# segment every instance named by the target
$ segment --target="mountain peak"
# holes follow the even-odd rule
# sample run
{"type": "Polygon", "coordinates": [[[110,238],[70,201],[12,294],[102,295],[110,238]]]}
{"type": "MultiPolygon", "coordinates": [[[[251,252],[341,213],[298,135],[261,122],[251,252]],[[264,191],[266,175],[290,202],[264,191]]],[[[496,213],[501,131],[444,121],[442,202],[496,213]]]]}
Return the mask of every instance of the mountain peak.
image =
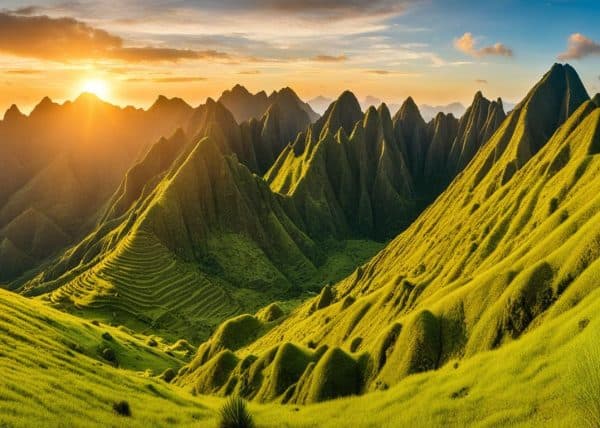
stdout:
{"type": "Polygon", "coordinates": [[[425,123],[421,115],[418,107],[413,98],[410,95],[402,104],[394,119],[399,119],[403,121],[410,121],[416,123],[425,123]]]}
{"type": "MultiPolygon", "coordinates": [[[[229,92],[232,94],[239,95],[251,95],[249,91],[242,85],[240,84],[236,84],[229,92]]],[[[228,92],[228,91],[224,91],[224,93],[228,92]]]]}
{"type": "Polygon", "coordinates": [[[26,117],[25,116],[19,109],[16,105],[17,104],[12,104],[9,109],[5,112],[3,120],[6,122],[6,121],[10,121],[17,120],[21,118],[26,117]]]}
{"type": "Polygon", "coordinates": [[[155,101],[148,110],[152,110],[153,111],[171,107],[185,107],[192,108],[182,99],[177,97],[169,98],[163,95],[159,95],[155,101]]]}
{"type": "Polygon", "coordinates": [[[45,96],[34,108],[32,111],[30,116],[33,115],[38,114],[42,112],[46,112],[47,111],[53,107],[59,105],[55,103],[47,96],[45,96]]]}
{"type": "Polygon", "coordinates": [[[350,134],[356,122],[362,118],[363,114],[356,96],[350,91],[346,89],[329,107],[319,122],[317,122],[317,129],[321,138],[324,132],[329,131],[334,134],[341,126],[347,134],[350,134]]]}

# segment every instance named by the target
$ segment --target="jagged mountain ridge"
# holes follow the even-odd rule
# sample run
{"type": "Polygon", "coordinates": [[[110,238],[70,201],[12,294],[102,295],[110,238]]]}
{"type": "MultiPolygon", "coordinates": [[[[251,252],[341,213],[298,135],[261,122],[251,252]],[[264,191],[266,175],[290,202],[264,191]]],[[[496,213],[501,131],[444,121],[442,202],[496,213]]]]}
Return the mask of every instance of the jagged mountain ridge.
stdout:
{"type": "Polygon", "coordinates": [[[284,151],[265,177],[273,190],[291,197],[307,225],[315,235],[342,236],[349,233],[381,239],[392,237],[408,225],[424,207],[435,198],[466,165],[504,119],[501,102],[489,102],[478,92],[473,104],[459,121],[452,116],[441,113],[427,125],[422,118],[414,101],[409,97],[392,119],[385,103],[378,109],[370,108],[363,116],[358,102],[352,93],[344,92],[328,109],[320,119],[284,151]]]}
{"type": "Polygon", "coordinates": [[[311,299],[288,316],[267,322],[259,316],[243,316],[225,323],[199,350],[195,361],[182,371],[178,381],[200,393],[237,394],[256,400],[304,403],[387,388],[413,373],[435,369],[443,365],[509,343],[575,307],[581,308],[597,286],[595,279],[599,273],[596,224],[600,211],[596,190],[600,184],[598,169],[600,146],[600,110],[589,99],[571,66],[556,65],[542,78],[444,193],[408,228],[375,257],[333,288],[326,287],[318,297],[311,299]],[[227,332],[228,322],[244,326],[245,335],[232,342],[233,330],[227,332]],[[542,103],[548,107],[543,116],[533,107],[542,103]],[[506,165],[514,165],[516,172],[506,176],[506,165]],[[211,377],[218,368],[221,377],[211,377]]]}
{"type": "Polygon", "coordinates": [[[306,233],[302,221],[288,200],[270,190],[267,184],[249,169],[255,159],[254,149],[261,145],[266,134],[254,134],[247,132],[256,120],[237,125],[231,113],[218,102],[210,101],[196,109],[185,131],[179,129],[171,138],[159,140],[136,165],[131,168],[112,199],[101,221],[90,235],[65,253],[21,289],[26,294],[46,293],[50,300],[59,305],[124,316],[128,312],[144,324],[201,339],[210,332],[211,325],[247,308],[256,308],[275,298],[299,294],[299,284],[311,285],[318,266],[323,263],[325,254],[306,233]],[[179,300],[185,291],[193,293],[190,299],[179,300]]]}
{"type": "Polygon", "coordinates": [[[244,86],[237,84],[231,90],[227,90],[222,93],[218,100],[221,103],[233,114],[237,122],[240,123],[254,119],[261,119],[272,105],[277,104],[290,108],[294,107],[298,110],[296,114],[307,117],[310,124],[318,119],[319,115],[313,111],[309,104],[302,101],[291,88],[287,87],[277,91],[273,91],[268,97],[265,91],[261,91],[255,94],[251,94],[244,86]]]}
{"type": "MultiPolygon", "coordinates": [[[[283,150],[306,155],[311,173],[297,185],[302,190],[288,195],[283,188],[277,190],[267,174],[269,187],[258,178],[250,178],[250,171],[257,171],[265,149],[275,144],[282,148],[280,133],[269,133],[273,123],[280,123],[277,108],[272,106],[261,122],[254,120],[237,125],[233,116],[221,103],[209,100],[194,111],[185,129],[155,144],[141,161],[130,170],[112,199],[102,221],[86,239],[65,253],[21,289],[28,294],[52,293],[48,297],[57,304],[104,312],[129,310],[144,323],[189,333],[191,327],[204,336],[213,324],[236,312],[256,307],[272,298],[297,293],[299,284],[310,284],[329,253],[320,249],[323,243],[357,237],[385,237],[406,227],[417,214],[412,179],[404,160],[405,147],[396,141],[394,125],[385,104],[363,114],[353,94],[345,92],[318,121],[283,150]],[[144,300],[142,305],[136,293],[148,286],[155,274],[166,278],[182,290],[186,283],[190,287],[224,302],[223,310],[195,318],[192,312],[198,308],[190,301],[161,303],[144,300]],[[191,204],[190,198],[206,186],[242,196],[222,199],[217,191],[191,204]],[[155,262],[152,267],[133,261],[142,256],[155,262]],[[242,259],[231,258],[233,248],[242,251],[242,259]],[[315,208],[331,202],[328,213],[315,208]],[[228,162],[225,168],[213,148],[228,162]],[[127,266],[128,273],[121,275],[119,265],[127,266]],[[314,203],[324,191],[324,203],[314,203]],[[275,224],[256,219],[275,218],[275,224]],[[208,161],[204,159],[205,151],[213,152],[208,161]],[[254,296],[244,302],[243,293],[254,296]],[[252,194],[253,185],[262,190],[252,194]],[[207,136],[210,143],[199,145],[207,136]],[[203,168],[189,166],[203,163],[203,168]],[[241,162],[240,169],[230,169],[241,162]]],[[[170,287],[162,281],[147,291],[154,297],[170,287]]],[[[435,141],[449,138],[439,125],[430,133],[435,141]]],[[[440,116],[456,126],[457,120],[450,116],[440,116]]],[[[281,155],[276,163],[284,162],[287,155],[281,155]]],[[[168,296],[178,296],[179,291],[171,291],[168,296]]]]}
{"type": "Polygon", "coordinates": [[[97,219],[97,215],[133,161],[160,135],[168,134],[187,121],[193,109],[181,100],[161,97],[147,110],[117,107],[102,101],[90,94],[83,94],[73,101],[58,105],[46,97],[33,110],[29,116],[23,115],[14,104],[5,114],[0,124],[0,180],[3,184],[0,190],[0,241],[5,241],[3,248],[12,248],[24,257],[14,257],[15,251],[0,253],[0,281],[13,279],[57,251],[84,235],[97,219]],[[18,235],[35,231],[35,238],[19,240],[18,235]],[[50,236],[43,231],[54,229],[50,236]],[[73,126],[74,122],[82,126],[73,126]]]}

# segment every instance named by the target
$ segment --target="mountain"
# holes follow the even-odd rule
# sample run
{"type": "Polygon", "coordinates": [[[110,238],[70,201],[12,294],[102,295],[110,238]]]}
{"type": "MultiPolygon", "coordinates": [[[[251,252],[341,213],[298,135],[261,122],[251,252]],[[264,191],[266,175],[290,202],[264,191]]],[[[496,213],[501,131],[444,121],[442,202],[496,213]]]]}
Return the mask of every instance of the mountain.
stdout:
{"type": "Polygon", "coordinates": [[[223,105],[233,114],[237,122],[240,123],[254,119],[260,119],[267,111],[272,104],[281,104],[280,108],[285,108],[287,114],[292,115],[298,114],[299,111],[304,112],[302,115],[306,114],[310,123],[314,122],[319,116],[314,112],[309,104],[302,101],[291,88],[287,87],[280,90],[272,92],[268,97],[264,90],[252,95],[244,86],[237,84],[230,90],[224,91],[218,100],[223,105]]]}
{"type": "Polygon", "coordinates": [[[169,138],[162,138],[128,171],[93,231],[81,242],[64,252],[24,285],[18,284],[22,293],[30,295],[43,294],[58,307],[102,315],[115,322],[140,324],[166,334],[197,340],[205,339],[214,325],[236,313],[255,309],[275,299],[294,299],[306,289],[319,288],[328,277],[336,280],[349,273],[356,262],[373,254],[381,246],[365,243],[357,252],[353,243],[323,243],[308,233],[304,223],[290,200],[272,191],[264,180],[249,169],[262,159],[260,148],[272,144],[282,145],[276,133],[269,133],[271,123],[280,132],[278,105],[271,106],[261,123],[255,120],[238,125],[232,115],[221,103],[209,100],[205,104],[195,109],[185,131],[179,130],[169,138]],[[329,256],[334,256],[335,266],[328,264],[329,256]],[[345,254],[347,244],[352,254],[345,254]]]}
{"type": "Polygon", "coordinates": [[[444,105],[438,105],[434,106],[426,104],[420,104],[419,109],[425,121],[429,121],[435,118],[437,114],[441,112],[447,114],[451,114],[455,117],[460,117],[464,114],[466,110],[465,106],[458,102],[454,102],[444,105]]]}
{"type": "Polygon", "coordinates": [[[411,97],[407,99],[392,120],[387,105],[383,104],[377,109],[370,107],[364,115],[355,96],[349,92],[344,92],[309,130],[284,150],[265,177],[273,191],[286,195],[293,201],[311,236],[359,236],[382,240],[392,237],[405,228],[455,177],[500,124],[504,116],[500,103],[487,101],[479,92],[464,117],[459,121],[452,116],[441,113],[427,125],[411,97]],[[454,160],[452,149],[458,153],[463,153],[463,160],[454,160]]]}
{"type": "Polygon", "coordinates": [[[316,97],[311,99],[307,102],[311,107],[313,110],[319,114],[323,114],[334,100],[333,99],[322,96],[318,96],[316,97]]]}
{"type": "Polygon", "coordinates": [[[133,161],[159,136],[172,133],[176,128],[186,123],[193,109],[181,100],[160,97],[152,107],[146,111],[129,107],[123,109],[104,102],[90,94],[83,94],[75,100],[57,104],[45,97],[28,116],[21,114],[16,106],[11,106],[0,123],[0,179],[3,184],[0,189],[0,242],[4,242],[0,251],[0,282],[14,279],[60,249],[80,238],[91,229],[101,208],[106,202],[133,161]]]}
{"type": "MultiPolygon", "coordinates": [[[[589,343],[593,336],[589,329],[593,309],[598,303],[596,276],[600,273],[597,224],[600,215],[598,166],[600,149],[600,109],[591,102],[577,74],[570,66],[556,64],[516,107],[451,184],[426,211],[370,261],[333,287],[324,287],[320,294],[277,320],[265,319],[261,313],[240,316],[224,323],[207,342],[200,346],[193,362],[182,371],[176,382],[199,393],[236,394],[259,401],[306,403],[389,388],[397,384],[420,390],[421,381],[442,382],[440,376],[456,379],[445,393],[454,400],[489,387],[488,380],[469,375],[466,387],[453,372],[465,366],[483,373],[490,369],[499,374],[518,359],[524,366],[516,372],[542,377],[554,386],[564,385],[562,371],[576,355],[564,345],[583,331],[589,343]],[[524,365],[554,353],[554,345],[563,347],[561,367],[551,364],[536,366],[535,375],[524,365]],[[438,369],[440,374],[407,379],[408,375],[438,369]],[[488,355],[489,350],[497,350],[495,359],[488,355]]],[[[416,111],[409,102],[397,119],[405,121],[416,111]]],[[[420,124],[408,129],[418,138],[420,124]]],[[[552,400],[561,400],[561,391],[552,394],[552,400]]],[[[575,346],[585,346],[581,338],[575,346]]]]}
{"type": "Polygon", "coordinates": [[[600,106],[600,93],[598,94],[597,94],[593,97],[592,101],[598,106],[600,106]]]}
{"type": "Polygon", "coordinates": [[[412,182],[402,154],[394,137],[391,116],[384,104],[377,111],[372,106],[363,117],[357,99],[347,91],[331,106],[323,117],[308,132],[304,139],[300,137],[294,144],[287,147],[271,170],[266,174],[266,180],[275,192],[288,196],[293,202],[311,236],[333,236],[340,237],[358,234],[369,237],[381,237],[391,230],[397,230],[406,225],[414,210],[412,202],[412,182]],[[318,134],[319,139],[312,137],[318,134]]]}

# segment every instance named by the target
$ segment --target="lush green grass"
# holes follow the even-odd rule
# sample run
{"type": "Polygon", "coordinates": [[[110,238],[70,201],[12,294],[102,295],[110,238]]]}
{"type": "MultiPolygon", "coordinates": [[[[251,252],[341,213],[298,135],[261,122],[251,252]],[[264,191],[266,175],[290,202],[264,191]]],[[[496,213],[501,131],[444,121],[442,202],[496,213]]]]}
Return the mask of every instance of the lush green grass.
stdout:
{"type": "MultiPolygon", "coordinates": [[[[323,347],[336,351],[340,362],[356,361],[357,370],[347,370],[359,385],[357,393],[390,388],[412,374],[434,369],[508,344],[530,331],[534,331],[574,306],[597,289],[600,275],[600,239],[597,228],[600,217],[600,110],[587,100],[547,141],[534,141],[547,126],[538,109],[541,96],[553,101],[556,111],[544,112],[552,119],[563,114],[561,97],[570,104],[568,87],[561,79],[568,70],[556,65],[542,80],[522,105],[511,114],[492,138],[446,192],[411,225],[368,263],[331,289],[327,296],[318,296],[302,305],[256,340],[236,350],[239,365],[230,371],[230,383],[249,376],[259,381],[246,394],[252,398],[278,369],[268,355],[283,344],[290,343],[315,349],[323,347]],[[263,366],[242,366],[248,355],[267,360],[263,366]],[[510,164],[516,168],[510,177],[505,173],[510,164]],[[252,375],[257,369],[263,378],[252,375]],[[518,154],[518,165],[512,163],[518,154]]],[[[325,369],[316,377],[319,361],[313,366],[307,365],[298,383],[288,382],[289,391],[272,399],[302,403],[320,396],[321,386],[337,382],[335,373],[325,369]]],[[[228,389],[217,389],[219,393],[226,394],[228,389]]]]}
{"type": "Polygon", "coordinates": [[[213,417],[214,412],[189,396],[156,379],[158,375],[167,368],[177,369],[183,364],[180,353],[166,354],[166,348],[160,344],[155,347],[147,345],[144,337],[133,335],[125,329],[95,323],[56,311],[37,301],[23,298],[5,291],[0,292],[0,426],[7,426],[162,426],[180,422],[192,425],[213,417]],[[129,418],[118,417],[113,411],[113,404],[123,400],[129,403],[133,417],[129,418]],[[118,363],[118,368],[102,358],[101,351],[107,348],[113,349],[118,363]]]}
{"type": "MultiPolygon", "coordinates": [[[[573,366],[579,357],[600,339],[600,291],[595,291],[579,304],[536,330],[498,350],[486,352],[460,362],[450,362],[439,370],[410,376],[388,390],[306,406],[250,403],[248,409],[258,427],[331,427],[347,425],[350,420],[355,427],[404,426],[458,427],[463,426],[535,426],[554,427],[583,426],[587,416],[582,410],[579,389],[586,381],[573,366]]],[[[225,400],[204,396],[193,397],[183,390],[150,377],[140,370],[151,367],[156,372],[176,361],[121,331],[103,325],[95,326],[84,320],[52,310],[39,303],[0,291],[2,346],[0,357],[0,423],[8,427],[37,425],[52,426],[216,426],[219,410],[225,400]],[[99,360],[95,350],[104,331],[110,332],[116,342],[125,344],[130,340],[141,348],[128,347],[119,355],[129,368],[115,368],[99,360]],[[116,416],[112,404],[125,400],[131,408],[132,417],[116,416]],[[83,347],[83,353],[72,350],[71,340],[83,347]]]]}

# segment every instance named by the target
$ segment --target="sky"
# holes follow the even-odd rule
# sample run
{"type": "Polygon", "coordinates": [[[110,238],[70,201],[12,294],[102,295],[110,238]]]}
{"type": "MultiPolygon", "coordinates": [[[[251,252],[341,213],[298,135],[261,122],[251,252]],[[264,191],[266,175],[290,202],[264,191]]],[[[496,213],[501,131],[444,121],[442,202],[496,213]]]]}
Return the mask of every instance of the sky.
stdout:
{"type": "Polygon", "coordinates": [[[58,102],[74,98],[84,90],[92,90],[115,104],[148,107],[160,94],[180,97],[195,106],[240,82],[252,92],[272,91],[289,85],[305,100],[321,95],[332,99],[348,88],[361,99],[370,96],[395,104],[410,95],[420,104],[438,105],[458,101],[468,106],[478,89],[488,97],[517,103],[554,62],[568,62],[576,68],[591,95],[600,91],[600,2],[596,0],[497,0],[493,1],[455,0],[229,0],[34,0],[30,3],[19,0],[0,0],[0,111],[15,103],[26,113],[46,95],[58,102]]]}

